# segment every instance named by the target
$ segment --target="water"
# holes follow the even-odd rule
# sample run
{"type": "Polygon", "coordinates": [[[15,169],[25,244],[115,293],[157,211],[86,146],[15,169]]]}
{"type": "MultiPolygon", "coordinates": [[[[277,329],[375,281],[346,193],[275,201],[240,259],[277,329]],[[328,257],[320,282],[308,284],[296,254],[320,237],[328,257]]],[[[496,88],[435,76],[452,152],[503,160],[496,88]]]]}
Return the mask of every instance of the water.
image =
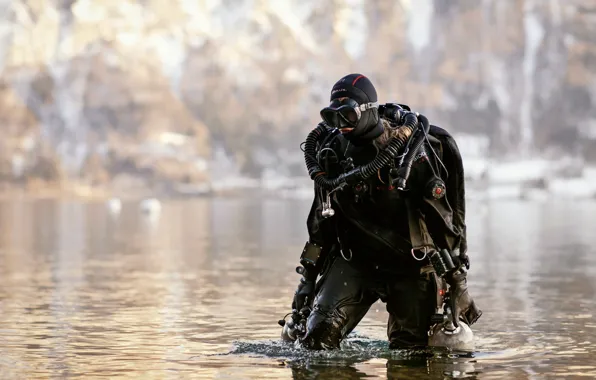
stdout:
{"type": "Polygon", "coordinates": [[[471,266],[470,289],[485,315],[473,327],[477,337],[477,350],[472,357],[429,356],[388,350],[385,335],[386,312],[383,303],[376,303],[340,352],[308,353],[280,343],[277,321],[287,312],[299,276],[293,271],[305,240],[305,220],[310,202],[302,200],[217,199],[164,202],[160,216],[141,215],[136,202],[124,203],[121,215],[112,215],[103,203],[37,200],[0,203],[0,379],[95,377],[124,378],[286,379],[429,378],[505,378],[512,379],[596,377],[596,359],[591,355],[596,349],[596,259],[593,217],[596,213],[596,203],[501,202],[488,204],[468,204],[471,266]]]}

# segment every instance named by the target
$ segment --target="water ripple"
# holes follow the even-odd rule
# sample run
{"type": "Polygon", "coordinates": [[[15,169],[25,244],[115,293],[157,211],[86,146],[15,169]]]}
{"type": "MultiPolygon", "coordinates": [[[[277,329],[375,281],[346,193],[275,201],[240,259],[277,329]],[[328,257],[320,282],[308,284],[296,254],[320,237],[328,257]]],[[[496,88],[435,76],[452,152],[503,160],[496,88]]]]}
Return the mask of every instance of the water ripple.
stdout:
{"type": "Polygon", "coordinates": [[[317,379],[404,378],[502,378],[521,379],[596,376],[596,323],[592,322],[596,313],[596,238],[585,225],[596,213],[596,204],[568,205],[554,210],[530,203],[489,205],[484,212],[469,211],[469,241],[472,264],[469,279],[470,290],[485,314],[474,327],[477,351],[467,356],[436,350],[409,351],[389,350],[385,335],[387,316],[383,303],[375,303],[354,333],[342,345],[342,349],[326,352],[307,351],[281,341],[277,320],[287,314],[298,277],[293,271],[304,242],[303,230],[297,232],[294,218],[305,220],[309,202],[283,205],[294,219],[270,218],[280,204],[273,202],[222,202],[207,200],[164,204],[159,223],[149,225],[133,208],[124,207],[121,217],[115,219],[98,205],[73,202],[35,202],[0,209],[0,378],[9,379],[60,377],[161,378],[317,379]],[[22,223],[13,223],[17,212],[22,223]]]}

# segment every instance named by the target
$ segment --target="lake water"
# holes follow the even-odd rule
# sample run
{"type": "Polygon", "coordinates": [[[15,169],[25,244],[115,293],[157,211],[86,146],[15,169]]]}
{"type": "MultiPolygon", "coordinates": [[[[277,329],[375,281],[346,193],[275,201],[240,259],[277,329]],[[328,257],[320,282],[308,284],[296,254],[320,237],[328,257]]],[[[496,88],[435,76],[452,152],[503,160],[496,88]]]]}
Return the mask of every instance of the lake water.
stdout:
{"type": "Polygon", "coordinates": [[[160,379],[194,378],[241,379],[478,378],[518,379],[596,377],[596,237],[595,230],[596,202],[558,203],[503,201],[488,204],[468,203],[468,225],[471,265],[468,284],[484,315],[474,327],[478,348],[472,357],[424,356],[388,350],[385,333],[387,317],[384,304],[376,303],[340,351],[316,353],[295,350],[280,342],[278,320],[287,313],[299,277],[294,271],[306,237],[305,220],[310,204],[309,200],[206,199],[182,201],[164,201],[159,216],[142,215],[136,202],[124,203],[120,215],[112,215],[103,202],[26,200],[0,202],[0,379],[93,377],[160,379]]]}

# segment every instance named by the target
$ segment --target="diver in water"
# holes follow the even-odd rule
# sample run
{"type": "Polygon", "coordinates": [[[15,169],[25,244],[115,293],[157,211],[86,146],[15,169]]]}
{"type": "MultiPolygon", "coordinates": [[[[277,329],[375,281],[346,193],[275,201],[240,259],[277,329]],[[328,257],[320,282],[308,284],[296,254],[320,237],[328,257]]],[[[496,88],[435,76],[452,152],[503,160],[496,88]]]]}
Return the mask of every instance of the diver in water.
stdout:
{"type": "Polygon", "coordinates": [[[292,317],[289,321],[281,320],[283,340],[298,341],[304,347],[312,349],[334,349],[353,330],[375,302],[380,299],[385,303],[389,316],[387,331],[390,348],[416,348],[428,346],[431,328],[451,316],[451,326],[475,323],[482,313],[476,306],[468,291],[466,280],[469,261],[467,256],[463,167],[455,140],[445,130],[430,124],[426,117],[412,111],[405,105],[390,103],[379,105],[375,88],[368,78],[360,74],[350,74],[339,80],[331,89],[330,104],[320,112],[323,121],[308,136],[304,144],[305,159],[310,177],[314,180],[315,196],[307,220],[308,240],[301,255],[297,272],[302,275],[292,303],[292,317]]]}

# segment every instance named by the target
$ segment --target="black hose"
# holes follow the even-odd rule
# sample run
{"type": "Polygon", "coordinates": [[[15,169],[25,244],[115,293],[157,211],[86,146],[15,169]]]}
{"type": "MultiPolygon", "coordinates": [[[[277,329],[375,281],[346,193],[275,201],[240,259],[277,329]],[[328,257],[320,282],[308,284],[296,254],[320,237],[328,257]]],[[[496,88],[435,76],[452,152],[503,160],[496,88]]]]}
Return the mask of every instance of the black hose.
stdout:
{"type": "Polygon", "coordinates": [[[404,115],[404,125],[400,127],[400,133],[396,136],[392,138],[387,147],[378,154],[373,161],[365,165],[356,168],[333,179],[328,179],[316,159],[316,145],[321,136],[325,136],[329,131],[325,125],[321,123],[312,131],[308,135],[304,146],[305,162],[310,176],[320,188],[331,190],[346,184],[350,185],[355,184],[373,175],[381,168],[390,164],[408,141],[410,137],[415,131],[419,124],[418,119],[415,113],[409,112],[404,115]]]}
{"type": "Polygon", "coordinates": [[[322,136],[326,136],[329,132],[329,130],[324,123],[319,123],[316,128],[311,131],[307,136],[304,145],[304,155],[305,161],[310,178],[314,180],[316,176],[324,172],[320,166],[316,158],[316,146],[318,141],[322,136]]]}
{"type": "Polygon", "coordinates": [[[430,124],[428,119],[423,115],[419,115],[418,118],[422,126],[422,130],[420,130],[414,141],[399,170],[398,176],[395,180],[397,183],[396,187],[400,190],[405,189],[407,180],[408,180],[410,174],[414,159],[419,152],[426,139],[426,136],[430,128],[430,124]]]}
{"type": "Polygon", "coordinates": [[[418,125],[418,119],[415,113],[407,113],[404,118],[404,125],[400,129],[405,128],[409,130],[409,133],[400,134],[392,139],[386,149],[380,152],[374,160],[368,164],[363,166],[361,170],[362,171],[363,179],[371,176],[377,172],[381,168],[390,164],[392,159],[396,156],[406,144],[415,131],[418,125]]]}

